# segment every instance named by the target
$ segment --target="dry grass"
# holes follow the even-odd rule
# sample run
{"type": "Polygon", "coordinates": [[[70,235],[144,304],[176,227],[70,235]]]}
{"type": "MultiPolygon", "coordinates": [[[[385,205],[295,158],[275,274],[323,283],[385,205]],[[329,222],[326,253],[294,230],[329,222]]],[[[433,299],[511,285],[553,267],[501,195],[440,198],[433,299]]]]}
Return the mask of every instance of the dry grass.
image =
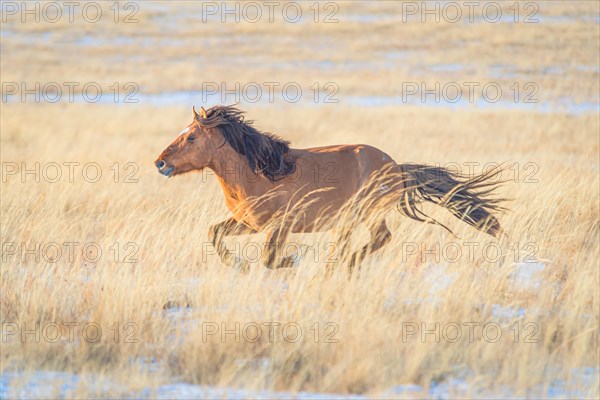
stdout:
{"type": "MultiPolygon", "coordinates": [[[[35,176],[3,175],[1,206],[2,259],[0,318],[6,331],[11,323],[27,326],[54,324],[97,322],[104,332],[98,343],[85,342],[77,329],[74,344],[64,335],[58,343],[10,334],[2,345],[1,372],[22,371],[23,379],[34,370],[72,371],[83,378],[73,396],[121,395],[179,380],[191,383],[262,390],[335,392],[384,396],[395,385],[413,383],[426,387],[455,378],[467,381],[467,389],[449,394],[466,398],[510,390],[513,395],[539,397],[559,380],[580,397],[598,398],[599,252],[599,115],[592,113],[578,115],[490,109],[486,111],[405,106],[357,108],[339,105],[244,106],[260,127],[288,137],[296,147],[365,142],[383,149],[399,162],[457,163],[518,162],[519,176],[502,188],[502,195],[512,198],[509,213],[500,219],[508,237],[498,242],[441,213],[440,217],[461,239],[454,238],[438,227],[420,224],[391,213],[388,221],[395,239],[382,251],[367,259],[360,273],[349,279],[343,267],[326,276],[326,244],[332,241],[332,234],[294,235],[291,240],[309,247],[297,270],[269,271],[256,262],[248,275],[225,267],[206,247],[208,226],[229,216],[216,180],[209,173],[166,180],[157,174],[151,162],[191,118],[190,103],[178,106],[3,103],[0,123],[3,172],[9,163],[60,163],[64,177],[57,183],[35,182],[35,176]],[[411,323],[446,326],[453,322],[463,327],[463,337],[457,343],[417,335],[404,340],[403,333],[411,323]],[[213,326],[256,323],[263,327],[262,339],[254,343],[235,335],[202,337],[213,326]],[[56,261],[8,254],[9,241],[31,249],[37,244],[60,243],[64,254],[56,261]],[[521,283],[514,275],[531,252],[545,265],[539,286],[521,283]],[[297,323],[304,331],[298,343],[285,341],[279,328],[271,344],[264,322],[297,323]],[[63,162],[99,163],[103,175],[97,183],[85,182],[77,165],[72,184],[63,162]],[[503,336],[495,343],[484,339],[480,327],[488,322],[500,324],[503,336]],[[94,263],[80,251],[83,243],[97,243],[103,255],[94,263]],[[501,249],[505,257],[491,260],[482,251],[485,245],[501,249]],[[134,183],[124,183],[127,161],[138,167],[134,183]],[[64,242],[80,242],[72,260],[68,259],[64,242]],[[582,383],[580,370],[594,367],[591,383],[582,383]],[[454,262],[443,257],[459,247],[463,254],[454,262]],[[465,323],[479,323],[471,343],[465,323]],[[125,334],[135,328],[136,343],[124,343],[125,334]],[[134,247],[136,263],[123,260],[134,247]],[[119,163],[120,178],[114,183],[114,162],[119,163]],[[119,323],[120,339],[115,343],[113,324],[119,323]],[[335,343],[324,340],[335,326],[335,343]],[[535,326],[534,344],[524,340],[535,326]],[[520,336],[515,343],[514,324],[519,322],[520,336]],[[314,323],[319,323],[319,339],[314,338],[314,323]],[[180,308],[162,309],[168,302],[180,308]],[[474,243],[473,259],[466,253],[474,243]],[[441,252],[426,253],[439,245],[441,252]]],[[[91,30],[94,35],[158,37],[157,48],[109,45],[77,47],[84,55],[60,53],[39,40],[23,48],[28,36],[2,36],[2,81],[135,81],[148,91],[198,89],[201,81],[337,81],[344,93],[389,95],[398,82],[420,79],[486,80],[488,66],[507,60],[525,69],[526,80],[540,82],[543,95],[552,98],[567,95],[585,101],[597,101],[598,72],[578,72],[576,65],[597,66],[598,26],[581,22],[523,27],[480,25],[471,30],[454,25],[371,23],[372,34],[356,34],[356,23],[306,27],[301,46],[295,37],[302,28],[288,24],[260,25],[250,32],[247,24],[227,25],[189,24],[176,33],[176,46],[165,40],[150,15],[169,11],[142,10],[141,21],[132,31],[111,23],[112,31],[91,30]],[[378,73],[368,67],[380,53],[395,49],[418,53],[378,73]],[[414,75],[417,67],[439,63],[471,64],[474,69],[443,75],[414,75]],[[334,59],[331,69],[283,69],[276,63],[320,59],[334,59]],[[346,58],[366,61],[363,68],[348,70],[336,63],[346,58]],[[477,36],[486,46],[465,45],[443,50],[452,39],[468,43],[477,36]],[[241,60],[260,60],[244,68],[224,55],[231,51],[241,60]],[[562,75],[543,74],[543,68],[558,65],[566,69],[562,75]],[[312,45],[320,41],[337,43],[339,52],[312,45]],[[134,63],[113,63],[115,56],[131,57],[135,50],[134,63]],[[34,51],[40,61],[29,62],[34,51]]],[[[597,2],[579,2],[572,6],[540,4],[549,15],[598,13],[597,2]]],[[[356,5],[354,12],[384,14],[394,5],[388,3],[356,5]]],[[[245,236],[227,243],[251,249],[264,238],[245,236]]],[[[47,28],[19,23],[8,28],[32,36],[47,28]]],[[[79,28],[67,24],[52,27],[53,35],[83,34],[79,28]]],[[[359,229],[354,241],[364,242],[366,233],[359,229]]]]}

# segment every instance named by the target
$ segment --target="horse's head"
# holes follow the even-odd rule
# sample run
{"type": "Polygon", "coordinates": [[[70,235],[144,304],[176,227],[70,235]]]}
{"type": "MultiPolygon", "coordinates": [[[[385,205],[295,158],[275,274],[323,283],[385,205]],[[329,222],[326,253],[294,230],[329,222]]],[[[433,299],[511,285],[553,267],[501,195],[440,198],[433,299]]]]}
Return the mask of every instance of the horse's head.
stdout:
{"type": "Polygon", "coordinates": [[[232,106],[215,106],[206,111],[203,107],[199,115],[194,109],[194,120],[162,153],[154,163],[162,175],[171,176],[205,168],[222,167],[223,162],[246,162],[249,168],[253,173],[262,175],[272,181],[288,175],[295,171],[295,160],[289,153],[289,143],[273,134],[261,132],[254,127],[252,121],[246,121],[242,111],[232,106]]]}
{"type": "Polygon", "coordinates": [[[214,129],[208,128],[203,128],[199,121],[203,118],[206,118],[206,112],[203,107],[199,114],[193,108],[194,118],[191,124],[187,126],[171,144],[165,149],[155,161],[155,165],[160,173],[168,177],[196,170],[200,170],[210,165],[212,160],[212,156],[217,148],[214,144],[214,129]]]}

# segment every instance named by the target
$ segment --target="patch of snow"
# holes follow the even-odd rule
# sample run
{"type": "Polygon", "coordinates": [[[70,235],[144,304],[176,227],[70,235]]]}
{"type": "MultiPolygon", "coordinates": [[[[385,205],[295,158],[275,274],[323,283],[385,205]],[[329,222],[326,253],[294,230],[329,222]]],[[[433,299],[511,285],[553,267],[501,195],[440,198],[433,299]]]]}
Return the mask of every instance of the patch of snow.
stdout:
{"type": "Polygon", "coordinates": [[[526,309],[522,307],[514,308],[501,305],[497,304],[492,304],[492,317],[500,319],[507,319],[520,318],[525,317],[526,309]]]}
{"type": "Polygon", "coordinates": [[[117,385],[107,384],[103,386],[92,384],[93,380],[85,380],[75,374],[51,371],[37,371],[31,374],[27,374],[16,372],[3,372],[0,377],[0,398],[69,398],[77,394],[76,390],[85,383],[91,394],[106,397],[117,394],[131,398],[142,399],[268,399],[293,399],[308,400],[345,399],[366,399],[362,396],[332,394],[326,393],[300,392],[296,393],[288,392],[258,391],[230,388],[223,388],[183,383],[177,383],[162,385],[154,389],[145,389],[140,392],[129,391],[117,385]]]}
{"type": "Polygon", "coordinates": [[[586,368],[576,368],[572,370],[572,377],[569,383],[562,380],[555,380],[546,388],[540,386],[527,390],[525,396],[518,395],[516,391],[505,385],[492,391],[482,388],[478,388],[463,378],[450,378],[441,382],[433,383],[428,390],[418,385],[410,384],[394,386],[377,397],[410,399],[425,398],[446,399],[475,397],[482,398],[503,398],[507,399],[534,398],[554,399],[573,398],[589,398],[600,383],[600,367],[588,367],[586,368]]]}
{"type": "Polygon", "coordinates": [[[509,278],[512,279],[516,287],[523,290],[530,289],[539,289],[543,281],[541,274],[545,269],[545,264],[540,262],[525,262],[516,264],[514,271],[510,274],[509,278]]]}
{"type": "MultiPolygon", "coordinates": [[[[132,391],[106,380],[103,384],[94,381],[93,376],[85,379],[75,374],[51,371],[36,371],[30,374],[19,372],[3,372],[0,376],[0,398],[69,398],[78,394],[77,389],[87,389],[88,394],[103,397],[117,394],[122,397],[145,399],[157,398],[161,399],[216,398],[239,399],[289,399],[312,400],[339,399],[367,399],[367,396],[308,392],[279,392],[263,390],[256,391],[225,387],[217,387],[177,382],[161,385],[154,389],[147,388],[140,391],[132,391]]],[[[491,391],[487,389],[479,389],[462,377],[452,377],[440,382],[433,382],[428,389],[416,384],[406,384],[396,385],[385,391],[377,394],[372,398],[399,398],[412,399],[423,398],[450,399],[459,396],[472,396],[494,398],[523,398],[516,395],[516,391],[507,386],[491,391]]],[[[573,368],[570,381],[553,380],[547,388],[535,387],[527,391],[526,397],[555,399],[564,398],[583,398],[592,395],[600,382],[600,368],[596,367],[573,368]]]]}
{"type": "Polygon", "coordinates": [[[429,287],[429,291],[432,295],[437,293],[437,292],[446,290],[452,283],[455,279],[457,274],[456,272],[450,273],[448,270],[447,266],[435,264],[431,264],[426,267],[423,274],[425,277],[425,285],[429,287]]]}

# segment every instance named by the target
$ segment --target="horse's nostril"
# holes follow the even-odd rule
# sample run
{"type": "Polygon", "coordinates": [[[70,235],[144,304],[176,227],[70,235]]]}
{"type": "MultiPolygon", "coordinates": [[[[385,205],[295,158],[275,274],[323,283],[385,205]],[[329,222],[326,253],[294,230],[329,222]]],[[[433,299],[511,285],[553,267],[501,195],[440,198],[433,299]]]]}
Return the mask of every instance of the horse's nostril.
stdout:
{"type": "Polygon", "coordinates": [[[164,162],[166,161],[160,160],[156,162],[156,167],[160,170],[164,168],[166,163],[164,162]]]}

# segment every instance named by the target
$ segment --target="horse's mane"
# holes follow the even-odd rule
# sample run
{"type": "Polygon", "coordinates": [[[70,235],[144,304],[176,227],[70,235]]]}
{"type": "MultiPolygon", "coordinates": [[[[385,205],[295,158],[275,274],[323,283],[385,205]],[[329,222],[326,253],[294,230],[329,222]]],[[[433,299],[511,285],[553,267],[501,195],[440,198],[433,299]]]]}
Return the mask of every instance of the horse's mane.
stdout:
{"type": "Polygon", "coordinates": [[[245,156],[249,166],[253,172],[263,175],[271,181],[275,181],[293,173],[296,167],[295,161],[289,152],[289,142],[280,138],[274,134],[261,132],[252,125],[253,121],[246,121],[242,111],[233,106],[215,106],[206,111],[206,118],[199,118],[199,123],[204,127],[209,128],[218,127],[228,144],[239,154],[245,156]]]}

